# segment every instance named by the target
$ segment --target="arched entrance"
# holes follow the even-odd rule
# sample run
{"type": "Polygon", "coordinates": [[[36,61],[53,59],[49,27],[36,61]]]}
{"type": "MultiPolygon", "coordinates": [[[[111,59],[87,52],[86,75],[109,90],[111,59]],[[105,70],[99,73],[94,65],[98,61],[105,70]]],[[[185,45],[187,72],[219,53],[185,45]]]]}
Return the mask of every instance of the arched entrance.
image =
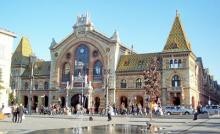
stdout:
{"type": "Polygon", "coordinates": [[[128,105],[127,101],[127,97],[125,96],[121,96],[120,101],[120,105],[122,104],[126,105],[125,106],[126,109],[128,105]]]}
{"type": "Polygon", "coordinates": [[[82,102],[80,101],[81,99],[81,95],[79,94],[77,94],[71,97],[71,106],[75,108],[76,108],[76,105],[82,102]]]}
{"type": "Polygon", "coordinates": [[[137,104],[141,104],[142,108],[143,106],[143,97],[139,96],[137,96],[136,104],[139,105],[137,104]]]}
{"type": "Polygon", "coordinates": [[[99,111],[100,102],[100,98],[99,97],[95,97],[94,110],[95,113],[98,113],[99,111]]]}
{"type": "Polygon", "coordinates": [[[49,101],[49,100],[48,96],[45,96],[44,100],[45,98],[45,107],[48,107],[49,101]]]}
{"type": "Polygon", "coordinates": [[[35,110],[36,110],[38,103],[38,96],[33,96],[33,105],[32,109],[35,110]]]}
{"type": "Polygon", "coordinates": [[[182,105],[181,104],[181,100],[180,102],[181,94],[179,93],[170,93],[171,100],[171,104],[175,105],[176,106],[182,105]]]}
{"type": "Polygon", "coordinates": [[[24,96],[24,102],[23,100],[24,104],[24,107],[27,108],[28,106],[28,96],[24,96]]]}
{"type": "Polygon", "coordinates": [[[66,102],[65,97],[62,96],[61,99],[61,108],[64,108],[65,106],[65,102],[66,104],[65,100],[66,102]]]}

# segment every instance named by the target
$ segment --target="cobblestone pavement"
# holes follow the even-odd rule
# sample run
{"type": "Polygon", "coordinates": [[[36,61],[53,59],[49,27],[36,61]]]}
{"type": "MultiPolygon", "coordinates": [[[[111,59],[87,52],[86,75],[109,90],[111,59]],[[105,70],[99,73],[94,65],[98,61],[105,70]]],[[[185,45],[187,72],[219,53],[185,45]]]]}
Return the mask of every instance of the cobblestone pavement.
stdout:
{"type": "Polygon", "coordinates": [[[185,117],[179,118],[174,118],[170,116],[166,118],[154,118],[151,122],[149,118],[141,118],[121,116],[117,117],[113,117],[113,120],[108,122],[107,117],[103,116],[93,116],[93,121],[89,121],[89,116],[75,115],[69,116],[59,115],[55,116],[39,115],[32,115],[30,116],[26,116],[25,120],[21,123],[13,123],[11,122],[11,118],[8,118],[4,120],[0,120],[0,134],[21,134],[26,133],[37,130],[57,129],[64,128],[82,127],[87,126],[95,126],[113,124],[121,124],[142,125],[146,125],[146,121],[150,121],[153,125],[159,126],[160,128],[168,133],[191,133],[195,134],[196,133],[200,134],[202,133],[206,134],[210,133],[214,134],[215,133],[220,133],[220,116],[216,115],[217,116],[212,116],[208,119],[199,119],[195,121],[192,120],[192,118],[183,118],[185,117]]]}

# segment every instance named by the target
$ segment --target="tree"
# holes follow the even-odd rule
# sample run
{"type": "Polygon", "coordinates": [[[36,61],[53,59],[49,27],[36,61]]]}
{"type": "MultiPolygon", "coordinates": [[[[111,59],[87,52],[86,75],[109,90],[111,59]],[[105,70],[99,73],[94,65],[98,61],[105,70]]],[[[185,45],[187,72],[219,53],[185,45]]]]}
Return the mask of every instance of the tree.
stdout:
{"type": "Polygon", "coordinates": [[[146,94],[150,96],[150,101],[154,101],[160,96],[161,92],[161,80],[160,63],[160,59],[158,57],[154,57],[150,59],[150,62],[146,71],[144,71],[144,87],[146,94]]]}

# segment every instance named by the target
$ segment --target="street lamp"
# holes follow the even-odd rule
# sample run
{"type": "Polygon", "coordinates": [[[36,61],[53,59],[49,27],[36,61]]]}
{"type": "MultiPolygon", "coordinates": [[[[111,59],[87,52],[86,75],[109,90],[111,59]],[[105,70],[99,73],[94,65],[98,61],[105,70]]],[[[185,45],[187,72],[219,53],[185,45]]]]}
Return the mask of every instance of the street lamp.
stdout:
{"type": "Polygon", "coordinates": [[[66,90],[66,107],[68,107],[68,102],[69,90],[70,89],[69,85],[69,81],[67,81],[66,90]]]}
{"type": "Polygon", "coordinates": [[[31,77],[30,86],[29,95],[29,99],[28,104],[29,102],[28,106],[28,110],[30,114],[32,113],[31,109],[32,99],[32,95],[33,85],[34,75],[34,71],[35,57],[31,57],[30,61],[31,63],[31,77]]]}
{"type": "MultiPolygon", "coordinates": [[[[105,72],[106,78],[105,83],[106,93],[106,110],[108,107],[109,103],[108,95],[109,97],[109,91],[108,93],[109,88],[108,85],[109,87],[109,76],[110,72],[109,65],[109,54],[110,48],[107,48],[106,51],[106,64],[107,62],[105,72]]],[[[106,115],[107,114],[107,110],[106,111],[106,115]]]]}

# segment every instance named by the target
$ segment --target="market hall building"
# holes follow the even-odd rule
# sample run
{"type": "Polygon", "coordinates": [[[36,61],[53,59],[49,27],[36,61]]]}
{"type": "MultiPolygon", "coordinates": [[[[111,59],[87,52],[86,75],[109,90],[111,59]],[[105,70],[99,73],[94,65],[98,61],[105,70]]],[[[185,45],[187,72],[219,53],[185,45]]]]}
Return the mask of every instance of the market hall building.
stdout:
{"type": "Polygon", "coordinates": [[[43,61],[34,56],[29,40],[23,36],[12,57],[11,70],[11,87],[16,93],[16,101],[24,104],[25,107],[31,106],[34,111],[38,106],[43,105],[47,107],[51,104],[58,103],[63,107],[67,106],[74,107],[79,103],[88,109],[93,108],[95,112],[99,112],[106,107],[107,104],[115,104],[118,108],[123,102],[127,108],[130,104],[140,104],[146,108],[146,96],[144,86],[144,79],[143,72],[148,69],[150,60],[155,57],[159,58],[161,66],[159,70],[161,74],[161,96],[157,96],[160,98],[162,105],[183,105],[195,108],[199,102],[205,105],[209,100],[214,104],[219,103],[220,97],[220,90],[218,84],[209,73],[203,66],[202,59],[193,53],[190,42],[187,38],[180,20],[180,15],[176,15],[166,43],[162,51],[157,53],[137,54],[121,42],[117,30],[113,33],[112,37],[108,37],[102,33],[96,30],[88,14],[77,16],[77,20],[73,28],[73,32],[58,43],[53,39],[50,46],[51,61],[43,61]]]}

